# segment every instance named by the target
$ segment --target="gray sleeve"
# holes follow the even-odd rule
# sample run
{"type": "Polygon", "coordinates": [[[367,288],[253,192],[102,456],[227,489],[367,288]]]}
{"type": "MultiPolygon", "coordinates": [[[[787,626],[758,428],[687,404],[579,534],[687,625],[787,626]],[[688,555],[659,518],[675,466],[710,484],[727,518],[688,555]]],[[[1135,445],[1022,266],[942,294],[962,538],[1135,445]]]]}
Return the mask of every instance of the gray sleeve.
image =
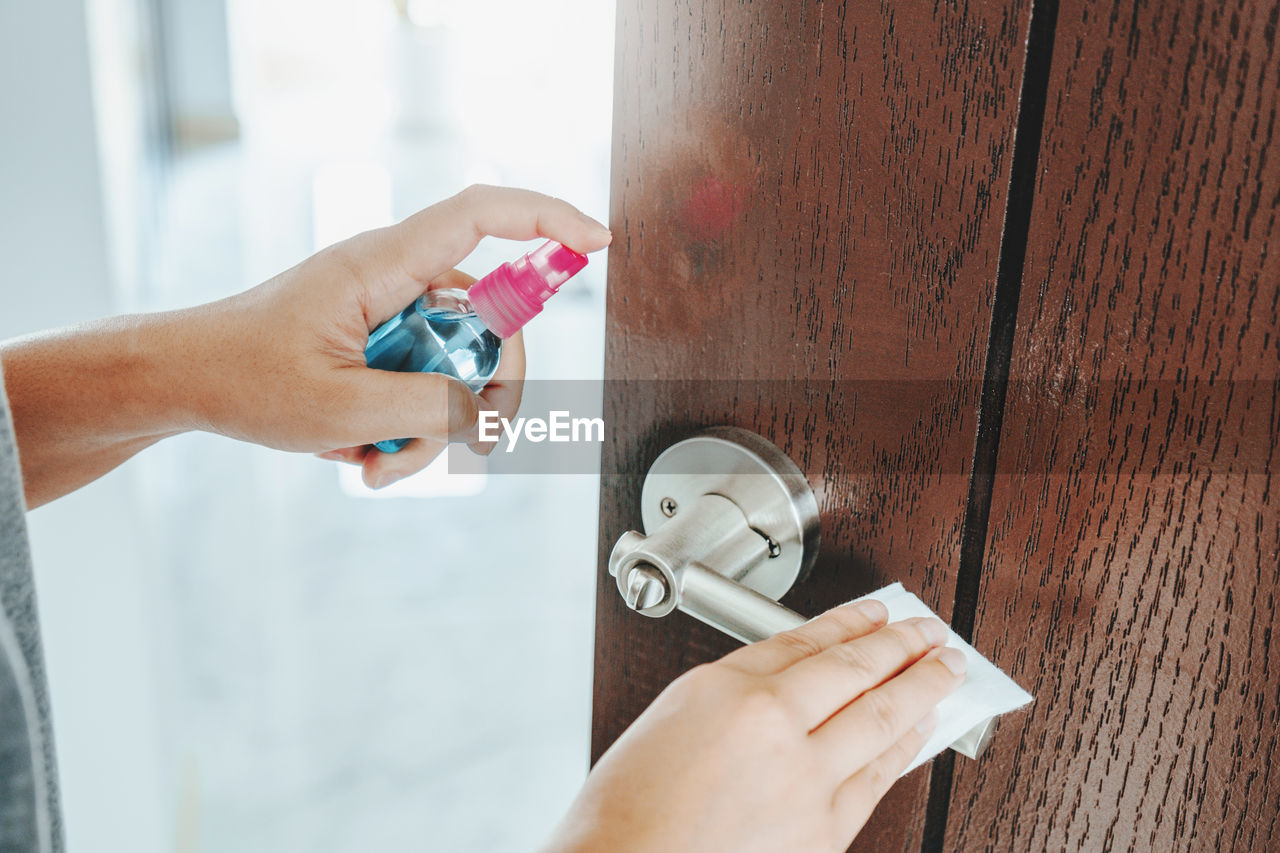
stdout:
{"type": "Polygon", "coordinates": [[[38,717],[29,680],[19,646],[6,616],[0,611],[0,850],[4,852],[49,851],[51,830],[38,727],[29,724],[38,717]]]}
{"type": "Polygon", "coordinates": [[[17,448],[3,382],[0,371],[0,825],[0,853],[59,852],[63,849],[58,808],[58,792],[48,692],[44,670],[17,448]]]}

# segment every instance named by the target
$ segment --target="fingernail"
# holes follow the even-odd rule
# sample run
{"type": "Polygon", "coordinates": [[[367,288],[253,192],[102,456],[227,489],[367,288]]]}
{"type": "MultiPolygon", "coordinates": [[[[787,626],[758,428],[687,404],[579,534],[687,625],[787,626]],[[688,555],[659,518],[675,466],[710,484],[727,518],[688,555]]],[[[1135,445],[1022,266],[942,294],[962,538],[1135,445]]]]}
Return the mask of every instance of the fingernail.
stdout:
{"type": "Polygon", "coordinates": [[[606,234],[611,234],[607,226],[585,213],[579,212],[581,219],[590,226],[597,230],[606,234]]]}
{"type": "Polygon", "coordinates": [[[943,647],[937,651],[937,659],[953,673],[958,676],[964,675],[967,669],[967,662],[963,653],[956,649],[948,647],[943,647]]]}
{"type": "Polygon", "coordinates": [[[880,601],[873,599],[867,599],[857,604],[856,607],[860,614],[874,622],[882,622],[887,621],[888,615],[887,607],[880,601]]]}
{"type": "Polygon", "coordinates": [[[376,476],[371,487],[376,490],[381,489],[393,483],[400,478],[395,472],[384,472],[376,476]]]}
{"type": "Polygon", "coordinates": [[[936,728],[937,720],[936,713],[931,710],[928,714],[917,723],[914,728],[920,734],[926,737],[936,728]]]}
{"type": "Polygon", "coordinates": [[[925,639],[928,644],[932,646],[940,646],[946,644],[948,637],[948,631],[945,625],[939,620],[931,618],[922,619],[916,623],[918,629],[925,639]]]}
{"type": "Polygon", "coordinates": [[[316,454],[319,458],[334,461],[343,461],[345,457],[338,451],[330,451],[326,452],[323,452],[316,454]]]}

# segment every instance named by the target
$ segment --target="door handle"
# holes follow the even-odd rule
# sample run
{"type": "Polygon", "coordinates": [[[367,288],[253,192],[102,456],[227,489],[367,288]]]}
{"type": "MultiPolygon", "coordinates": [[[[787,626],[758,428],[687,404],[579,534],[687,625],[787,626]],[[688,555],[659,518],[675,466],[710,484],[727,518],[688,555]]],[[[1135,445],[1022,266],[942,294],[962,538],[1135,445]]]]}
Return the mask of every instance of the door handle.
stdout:
{"type": "Polygon", "coordinates": [[[629,531],[618,539],[610,555],[609,570],[629,607],[646,616],[660,617],[678,609],[744,642],[755,642],[804,623],[805,618],[776,602],[810,570],[820,547],[817,502],[803,474],[782,451],[758,435],[736,427],[716,427],[670,447],[652,464],[642,487],[641,508],[644,533],[629,531]]]}
{"type": "MultiPolygon", "coordinates": [[[[629,531],[620,536],[610,554],[608,568],[629,608],[655,619],[680,610],[745,643],[755,642],[803,624],[807,619],[777,601],[812,568],[820,546],[817,502],[803,473],[780,449],[753,432],[734,427],[716,427],[669,447],[654,461],[642,485],[641,510],[644,533],[629,531]]],[[[959,753],[976,759],[985,749],[994,731],[994,717],[979,724],[950,746],[959,753]]]]}

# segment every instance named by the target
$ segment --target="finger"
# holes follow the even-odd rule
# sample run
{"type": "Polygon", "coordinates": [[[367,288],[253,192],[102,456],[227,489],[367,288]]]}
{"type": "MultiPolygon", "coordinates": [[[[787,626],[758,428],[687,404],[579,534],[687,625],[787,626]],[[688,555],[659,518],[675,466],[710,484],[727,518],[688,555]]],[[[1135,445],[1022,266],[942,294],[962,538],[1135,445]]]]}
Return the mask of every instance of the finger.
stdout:
{"type": "Polygon", "coordinates": [[[375,233],[375,241],[395,258],[404,276],[387,276],[371,287],[368,313],[372,316],[390,317],[422,292],[423,286],[454,266],[469,254],[484,236],[490,235],[517,240],[530,240],[541,237],[555,240],[581,253],[596,251],[608,245],[611,239],[608,229],[564,201],[527,190],[477,185],[413,215],[399,224],[375,233]]]}
{"type": "Polygon", "coordinates": [[[438,457],[448,446],[448,442],[423,438],[417,438],[412,440],[399,451],[393,454],[384,453],[371,447],[364,460],[362,474],[365,484],[374,489],[383,488],[422,470],[438,457]]]}
{"type": "Polygon", "coordinates": [[[342,425],[340,438],[343,444],[371,444],[392,438],[428,438],[440,441],[472,441],[476,438],[479,400],[462,382],[442,374],[386,371],[352,366],[341,397],[345,410],[338,419],[342,425]]]}
{"type": "Polygon", "coordinates": [[[738,650],[725,657],[724,662],[750,674],[767,675],[778,672],[804,659],[817,654],[832,646],[852,640],[870,633],[886,623],[888,615],[886,605],[873,599],[865,599],[836,607],[796,628],[738,650]]]}
{"type": "Polygon", "coordinates": [[[840,837],[853,838],[867,822],[874,808],[920,752],[936,727],[936,715],[931,711],[918,721],[888,749],[840,785],[833,798],[833,808],[840,830],[840,837]]]}
{"type": "Polygon", "coordinates": [[[442,289],[455,289],[466,290],[478,280],[476,278],[460,270],[450,269],[432,279],[427,288],[428,291],[442,289]]]}
{"type": "Polygon", "coordinates": [[[863,695],[836,714],[811,734],[825,755],[830,756],[834,773],[844,777],[865,766],[905,734],[924,712],[931,709],[963,683],[966,659],[958,649],[944,647],[932,651],[897,676],[863,695]]]}
{"type": "Polygon", "coordinates": [[[778,689],[785,700],[799,711],[812,730],[857,697],[902,671],[933,648],[944,645],[949,637],[946,626],[935,618],[913,618],[889,624],[859,638],[832,646],[787,668],[777,675],[778,689]]]}
{"type": "Polygon", "coordinates": [[[370,449],[370,446],[363,446],[346,447],[315,454],[318,458],[361,466],[370,449]]]}
{"type": "MultiPolygon", "coordinates": [[[[489,411],[496,411],[501,418],[513,419],[518,411],[524,389],[525,357],[522,332],[504,341],[501,359],[495,376],[480,393],[480,408],[489,411]]],[[[471,449],[478,454],[487,455],[497,446],[497,442],[477,442],[470,444],[471,449]]]]}

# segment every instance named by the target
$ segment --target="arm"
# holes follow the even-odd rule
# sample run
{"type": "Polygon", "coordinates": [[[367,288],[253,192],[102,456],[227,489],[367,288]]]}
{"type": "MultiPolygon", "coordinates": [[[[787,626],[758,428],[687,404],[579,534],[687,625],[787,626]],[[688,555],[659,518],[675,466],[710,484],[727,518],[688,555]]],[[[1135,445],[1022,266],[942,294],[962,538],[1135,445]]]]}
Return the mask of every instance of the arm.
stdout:
{"type": "MultiPolygon", "coordinates": [[[[214,303],[176,312],[122,317],[3,342],[0,355],[17,437],[28,506],[36,507],[92,481],[159,439],[197,428],[285,450],[306,451],[362,465],[366,483],[379,487],[421,469],[452,440],[466,440],[474,431],[480,401],[459,383],[438,374],[393,373],[368,369],[363,356],[368,333],[431,287],[468,284],[454,268],[486,234],[516,239],[551,238],[585,253],[608,245],[609,231],[561,200],[522,190],[476,186],[390,227],[362,234],[329,248],[254,289],[214,303]],[[398,454],[384,455],[366,445],[398,435],[418,438],[398,454]]],[[[507,344],[501,370],[480,399],[509,417],[518,406],[524,365],[522,344],[514,337],[507,344]]]]}

